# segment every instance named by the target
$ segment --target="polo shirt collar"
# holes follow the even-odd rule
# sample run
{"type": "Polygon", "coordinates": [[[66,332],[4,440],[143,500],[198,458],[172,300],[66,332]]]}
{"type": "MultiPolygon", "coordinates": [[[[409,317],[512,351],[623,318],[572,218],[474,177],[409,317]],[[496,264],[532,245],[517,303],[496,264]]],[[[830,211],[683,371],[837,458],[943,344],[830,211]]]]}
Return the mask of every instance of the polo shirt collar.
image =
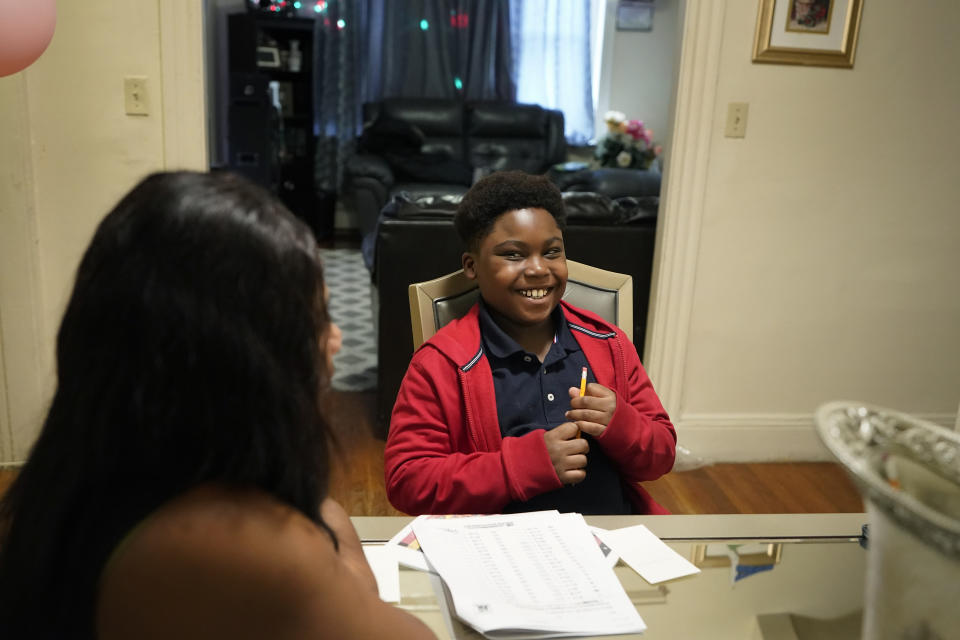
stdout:
{"type": "MultiPolygon", "coordinates": [[[[479,300],[479,311],[478,316],[481,333],[488,354],[500,359],[506,359],[513,355],[520,353],[525,353],[521,346],[511,337],[502,330],[492,317],[482,296],[479,300]]],[[[555,329],[556,342],[568,353],[581,350],[580,346],[570,331],[561,305],[557,305],[551,315],[555,329]]]]}

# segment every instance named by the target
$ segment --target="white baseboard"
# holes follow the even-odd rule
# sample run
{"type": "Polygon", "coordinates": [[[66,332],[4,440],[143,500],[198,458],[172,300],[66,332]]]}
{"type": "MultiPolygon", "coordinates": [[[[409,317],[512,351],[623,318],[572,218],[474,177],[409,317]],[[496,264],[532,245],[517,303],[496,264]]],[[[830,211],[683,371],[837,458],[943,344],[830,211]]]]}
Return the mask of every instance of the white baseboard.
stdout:
{"type": "MultiPolygon", "coordinates": [[[[709,463],[722,462],[826,461],[835,460],[820,440],[815,427],[813,414],[790,414],[786,413],[756,414],[700,414],[688,413],[680,416],[675,422],[678,435],[678,443],[709,463]]],[[[957,414],[944,413],[910,414],[952,430],[957,419],[957,414]]]]}

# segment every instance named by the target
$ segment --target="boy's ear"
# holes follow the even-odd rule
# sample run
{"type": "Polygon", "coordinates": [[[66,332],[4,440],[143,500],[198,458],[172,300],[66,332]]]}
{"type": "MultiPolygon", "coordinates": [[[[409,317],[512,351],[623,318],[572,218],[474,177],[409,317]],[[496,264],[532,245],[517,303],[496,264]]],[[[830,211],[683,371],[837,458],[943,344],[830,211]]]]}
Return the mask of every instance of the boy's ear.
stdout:
{"type": "Polygon", "coordinates": [[[464,273],[467,278],[472,280],[476,280],[476,263],[474,258],[470,252],[464,252],[461,257],[461,262],[464,273]]]}

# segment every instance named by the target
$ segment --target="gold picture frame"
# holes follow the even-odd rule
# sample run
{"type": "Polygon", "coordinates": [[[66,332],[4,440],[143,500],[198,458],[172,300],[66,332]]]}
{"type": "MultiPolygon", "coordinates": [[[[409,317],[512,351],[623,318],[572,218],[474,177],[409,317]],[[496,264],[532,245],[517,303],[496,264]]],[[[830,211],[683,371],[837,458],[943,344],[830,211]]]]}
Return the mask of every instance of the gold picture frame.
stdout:
{"type": "Polygon", "coordinates": [[[756,63],[788,64],[848,68],[853,67],[862,9],[863,0],[760,0],[752,60],[756,63]]]}
{"type": "MultiPolygon", "coordinates": [[[[738,554],[738,561],[739,565],[766,566],[780,564],[782,551],[782,543],[754,543],[747,545],[741,545],[738,554]]],[[[691,553],[691,563],[700,568],[723,567],[729,567],[732,561],[731,557],[726,551],[726,546],[722,544],[694,544],[691,553]]]]}

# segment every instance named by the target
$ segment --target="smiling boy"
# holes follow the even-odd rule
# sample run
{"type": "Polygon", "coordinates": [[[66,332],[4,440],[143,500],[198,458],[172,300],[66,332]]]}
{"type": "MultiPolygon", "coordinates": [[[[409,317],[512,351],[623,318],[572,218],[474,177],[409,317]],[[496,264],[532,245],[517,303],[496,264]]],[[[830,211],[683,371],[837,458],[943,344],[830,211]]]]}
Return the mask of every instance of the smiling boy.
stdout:
{"type": "Polygon", "coordinates": [[[476,183],[465,195],[456,213],[455,226],[467,249],[461,258],[465,276],[476,281],[482,298],[465,316],[446,325],[416,352],[408,368],[395,404],[385,451],[386,490],[392,505],[406,513],[490,513],[552,509],[590,514],[666,513],[638,483],[655,479],[671,469],[675,454],[676,433],[640,362],[634,346],[621,330],[590,312],[562,302],[568,275],[563,240],[565,212],[560,192],[548,179],[519,172],[497,172],[476,183]],[[583,366],[589,371],[585,397],[580,397],[578,387],[583,366]]]}

